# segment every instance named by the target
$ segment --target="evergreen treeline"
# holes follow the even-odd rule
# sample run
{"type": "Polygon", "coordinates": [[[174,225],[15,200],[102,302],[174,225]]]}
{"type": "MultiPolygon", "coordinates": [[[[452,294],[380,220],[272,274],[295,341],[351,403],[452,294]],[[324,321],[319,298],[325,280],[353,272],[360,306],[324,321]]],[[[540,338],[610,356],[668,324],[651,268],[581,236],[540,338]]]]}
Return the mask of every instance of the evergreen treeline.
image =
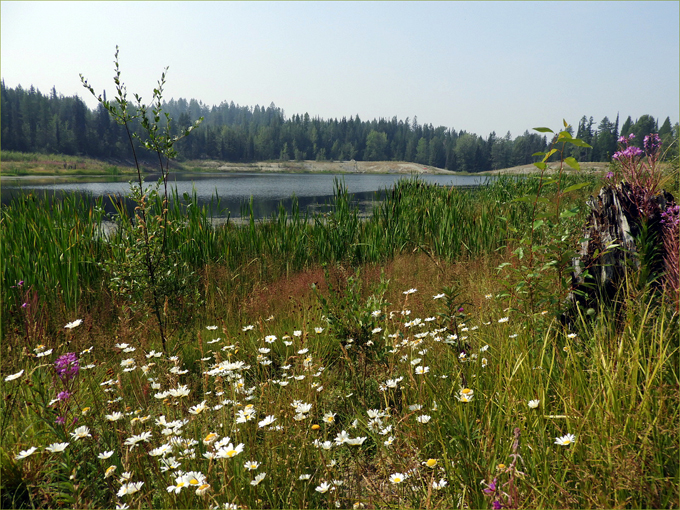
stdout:
{"type": "MultiPolygon", "coordinates": [[[[202,116],[206,119],[190,136],[177,144],[180,159],[210,159],[238,162],[274,160],[384,160],[407,161],[458,171],[476,172],[533,163],[532,154],[545,150],[550,142],[546,137],[527,131],[513,140],[509,132],[501,138],[494,131],[485,139],[473,133],[418,123],[417,118],[401,120],[396,118],[362,121],[359,116],[326,120],[298,114],[286,119],[283,110],[272,104],[268,107],[239,106],[232,102],[210,107],[197,100],[172,99],[163,106],[175,122],[173,130],[178,132],[202,116]]],[[[48,96],[31,86],[27,91],[21,87],[7,88],[2,80],[1,89],[1,138],[3,151],[55,153],[103,158],[126,159],[129,155],[128,141],[123,128],[113,122],[103,106],[91,111],[79,97],[63,97],[53,88],[48,96]]],[[[635,121],[628,117],[620,128],[618,114],[614,122],[605,117],[596,127],[592,117],[582,117],[575,135],[592,145],[592,149],[573,148],[573,155],[580,161],[607,161],[616,150],[618,136],[635,133],[638,145],[650,132],[659,132],[667,148],[678,130],[678,123],[673,129],[668,116],[661,126],[651,115],[644,115],[635,121]]]]}

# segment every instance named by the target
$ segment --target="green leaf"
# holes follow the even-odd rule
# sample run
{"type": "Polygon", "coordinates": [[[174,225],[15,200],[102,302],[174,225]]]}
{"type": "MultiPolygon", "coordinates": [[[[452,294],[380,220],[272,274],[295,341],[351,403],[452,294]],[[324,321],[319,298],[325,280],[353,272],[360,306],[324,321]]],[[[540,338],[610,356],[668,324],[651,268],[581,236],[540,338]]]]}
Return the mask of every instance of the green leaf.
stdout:
{"type": "Polygon", "coordinates": [[[573,139],[565,140],[565,141],[572,144],[576,146],[587,148],[591,148],[593,147],[582,140],[581,140],[577,138],[571,138],[573,139]]]}
{"type": "Polygon", "coordinates": [[[567,193],[581,189],[589,185],[589,183],[587,182],[583,182],[570,186],[563,190],[563,193],[567,193]]]}
{"type": "Polygon", "coordinates": [[[536,127],[538,128],[533,128],[533,130],[544,133],[554,133],[552,130],[546,127],[536,127]]]}
{"type": "Polygon", "coordinates": [[[547,167],[547,165],[543,162],[535,162],[534,165],[535,166],[541,170],[545,170],[547,167]]]}
{"type": "Polygon", "coordinates": [[[563,124],[566,129],[569,126],[566,120],[564,118],[563,120],[563,124]]]}
{"type": "Polygon", "coordinates": [[[533,154],[532,153],[532,157],[544,156],[545,154],[545,152],[537,152],[533,154]]]}
{"type": "Polygon", "coordinates": [[[558,142],[562,141],[569,140],[573,139],[572,135],[567,131],[561,131],[558,136],[558,142]]]}
{"type": "Polygon", "coordinates": [[[558,152],[557,149],[552,148],[545,156],[544,155],[543,162],[547,161],[547,159],[555,153],[558,152]]]}
{"type": "Polygon", "coordinates": [[[544,221],[542,220],[535,220],[533,223],[533,228],[536,229],[540,227],[544,224],[544,221]]]}
{"type": "Polygon", "coordinates": [[[578,162],[575,158],[571,157],[567,157],[564,161],[565,163],[576,170],[580,170],[580,166],[578,162]]]}
{"type": "Polygon", "coordinates": [[[573,210],[565,210],[560,213],[560,218],[568,218],[573,217],[577,215],[577,213],[572,211],[573,210]]]}
{"type": "Polygon", "coordinates": [[[523,196],[514,199],[510,202],[525,202],[529,203],[533,202],[534,198],[533,196],[523,196]]]}

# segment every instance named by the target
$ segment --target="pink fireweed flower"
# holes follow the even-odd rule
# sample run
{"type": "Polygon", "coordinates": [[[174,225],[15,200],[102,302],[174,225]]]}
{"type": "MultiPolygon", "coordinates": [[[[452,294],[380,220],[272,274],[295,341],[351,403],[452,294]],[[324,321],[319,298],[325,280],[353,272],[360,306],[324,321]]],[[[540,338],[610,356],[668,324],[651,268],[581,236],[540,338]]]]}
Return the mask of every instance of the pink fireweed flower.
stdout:
{"type": "Polygon", "coordinates": [[[57,374],[62,381],[68,381],[74,378],[78,373],[80,368],[78,359],[76,354],[72,352],[69,352],[57,358],[54,364],[57,374]]]}

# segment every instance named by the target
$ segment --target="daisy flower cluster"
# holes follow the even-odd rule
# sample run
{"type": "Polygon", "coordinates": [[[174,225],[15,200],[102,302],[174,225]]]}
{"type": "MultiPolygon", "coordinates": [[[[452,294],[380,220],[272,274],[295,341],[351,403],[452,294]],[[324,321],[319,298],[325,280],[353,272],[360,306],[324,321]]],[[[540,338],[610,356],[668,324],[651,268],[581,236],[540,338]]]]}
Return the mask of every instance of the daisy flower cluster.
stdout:
{"type": "MultiPolygon", "coordinates": [[[[391,488],[396,501],[416,501],[429,493],[444,501],[452,501],[451,481],[452,465],[441,445],[430,440],[449,416],[462,423],[491,399],[486,386],[487,375],[493,368],[493,351],[484,333],[505,326],[509,318],[456,324],[455,329],[435,315],[417,317],[407,308],[373,311],[372,347],[385,354],[384,362],[372,367],[375,386],[367,390],[366,379],[347,378],[348,372],[338,373],[338,364],[353,339],[333,338],[328,321],[301,325],[287,333],[276,328],[275,319],[264,320],[257,331],[253,325],[241,326],[234,337],[210,325],[190,364],[177,355],[169,355],[128,342],[116,343],[110,360],[89,366],[85,360],[91,350],[54,355],[56,381],[70,384],[86,372],[92,391],[73,393],[63,389],[50,406],[69,419],[55,422],[55,434],[44,445],[17,444],[13,460],[25,463],[35,459],[57,465],[59,457],[90,462],[89,453],[94,451],[94,467],[108,488],[99,496],[122,508],[147,504],[153,494],[164,493],[166,506],[203,505],[213,508],[248,506],[278,486],[295,486],[300,499],[287,502],[294,506],[307,500],[350,506],[369,498],[359,476],[369,472],[391,488]]],[[[19,384],[27,369],[5,376],[5,385],[19,384]]],[[[573,434],[556,438],[555,445],[565,446],[575,443],[573,434]]],[[[524,409],[536,413],[540,400],[530,398],[524,409]]],[[[418,291],[413,287],[404,292],[405,299],[418,291]]],[[[48,348],[36,347],[35,359],[48,348]]]]}

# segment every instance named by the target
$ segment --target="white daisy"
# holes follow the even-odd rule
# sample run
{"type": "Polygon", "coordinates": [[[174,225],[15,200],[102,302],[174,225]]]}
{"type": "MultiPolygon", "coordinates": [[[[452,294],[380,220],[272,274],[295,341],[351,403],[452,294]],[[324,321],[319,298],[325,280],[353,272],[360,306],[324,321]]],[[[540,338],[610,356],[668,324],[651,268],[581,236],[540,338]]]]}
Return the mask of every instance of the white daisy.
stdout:
{"type": "Polygon", "coordinates": [[[320,493],[325,493],[331,488],[331,484],[330,484],[326,482],[322,482],[320,485],[315,488],[316,491],[320,493]]]}
{"type": "Polygon", "coordinates": [[[263,473],[258,474],[250,483],[252,486],[256,486],[266,477],[266,473],[263,472],[263,473]]]}
{"type": "Polygon", "coordinates": [[[575,443],[575,435],[571,434],[566,434],[566,435],[559,437],[556,438],[554,444],[566,446],[575,443]]]}
{"type": "Polygon", "coordinates": [[[262,421],[258,422],[258,428],[262,428],[271,424],[275,421],[276,421],[276,418],[271,415],[267,415],[262,421]]]}
{"type": "Polygon", "coordinates": [[[71,434],[71,435],[74,439],[75,440],[81,439],[87,437],[91,437],[90,431],[88,427],[86,426],[81,426],[77,428],[71,434]]]}
{"type": "Polygon", "coordinates": [[[402,482],[408,477],[406,474],[402,473],[395,473],[391,475],[390,476],[389,481],[394,484],[397,484],[402,482]]]}
{"type": "Polygon", "coordinates": [[[63,327],[66,329],[72,329],[77,327],[83,323],[82,319],[78,319],[74,321],[68,323],[63,327]]]}
{"type": "Polygon", "coordinates": [[[37,449],[36,447],[30,447],[29,449],[21,451],[15,456],[15,460],[21,460],[26,458],[33,454],[37,449]]]}
{"type": "Polygon", "coordinates": [[[259,463],[256,461],[246,461],[244,465],[245,469],[249,470],[251,471],[256,469],[259,467],[259,463]]]}
{"type": "Polygon", "coordinates": [[[65,442],[61,443],[54,443],[44,448],[48,451],[52,453],[62,452],[69,446],[69,442],[65,442]]]}
{"type": "Polygon", "coordinates": [[[118,497],[122,497],[124,495],[130,495],[135,493],[139,491],[144,483],[145,482],[133,482],[131,483],[123,484],[119,490],[117,494],[118,497]]]}
{"type": "Polygon", "coordinates": [[[23,375],[24,371],[23,368],[22,370],[14,374],[10,375],[5,378],[5,382],[10,381],[17,379],[23,375]]]}

